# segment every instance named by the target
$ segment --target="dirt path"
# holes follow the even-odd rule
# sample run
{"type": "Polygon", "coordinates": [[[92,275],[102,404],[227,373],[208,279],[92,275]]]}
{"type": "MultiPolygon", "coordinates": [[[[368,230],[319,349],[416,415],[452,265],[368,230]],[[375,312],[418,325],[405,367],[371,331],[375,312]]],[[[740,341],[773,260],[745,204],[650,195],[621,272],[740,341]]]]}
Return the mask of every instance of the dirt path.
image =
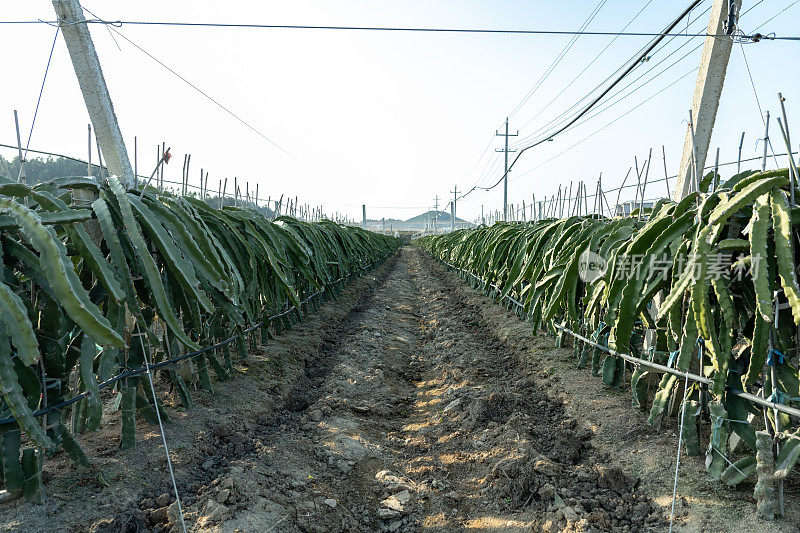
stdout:
{"type": "Polygon", "coordinates": [[[634,492],[635,483],[594,453],[588,441],[592,434],[564,415],[563,407],[538,389],[503,344],[494,340],[477,313],[451,292],[419,251],[405,248],[383,284],[341,324],[341,337],[326,347],[298,383],[285,411],[250,435],[235,422],[220,425],[212,431],[212,461],[227,463],[227,469],[197,491],[197,500],[187,508],[198,527],[248,531],[456,531],[473,528],[491,531],[522,531],[537,526],[547,529],[602,527],[635,530],[660,523],[649,502],[634,492]],[[230,446],[251,439],[251,452],[230,461],[230,446]]]}
{"type": "MultiPolygon", "coordinates": [[[[239,367],[236,380],[219,385],[216,397],[198,391],[194,408],[176,413],[168,431],[188,526],[195,531],[293,532],[358,531],[460,531],[663,530],[665,504],[657,484],[670,476],[667,457],[654,458],[648,468],[627,456],[643,445],[644,431],[619,439],[619,431],[642,424],[624,400],[579,379],[579,372],[546,355],[547,369],[538,355],[540,344],[503,310],[467,287],[416,248],[406,248],[371,275],[353,284],[339,300],[325,305],[316,316],[268,343],[239,367]],[[573,372],[567,386],[556,373],[573,372]],[[613,413],[614,422],[604,424],[603,413],[613,413]],[[581,384],[590,394],[584,396],[571,385],[581,384]]],[[[47,490],[55,496],[39,508],[17,501],[0,508],[0,529],[23,531],[177,531],[175,509],[157,433],[140,425],[142,441],[135,451],[114,451],[115,435],[108,429],[80,438],[98,468],[78,472],[60,455],[46,464],[47,490]]],[[[698,524],[687,503],[680,503],[681,523],[690,530],[725,530],[737,523],[737,514],[713,524],[698,524]]],[[[739,511],[753,504],[706,497],[706,503],[739,511]]],[[[669,442],[653,451],[666,456],[669,442]]]]}

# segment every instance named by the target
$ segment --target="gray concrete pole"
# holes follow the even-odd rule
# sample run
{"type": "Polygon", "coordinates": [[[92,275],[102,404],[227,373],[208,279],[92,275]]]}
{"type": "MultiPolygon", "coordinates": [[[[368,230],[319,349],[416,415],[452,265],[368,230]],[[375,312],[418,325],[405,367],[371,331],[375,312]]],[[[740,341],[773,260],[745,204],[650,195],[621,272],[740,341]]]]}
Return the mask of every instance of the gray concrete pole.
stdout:
{"type": "Polygon", "coordinates": [[[505,162],[504,167],[505,173],[504,171],[503,199],[504,211],[503,209],[504,217],[504,221],[507,220],[508,214],[507,194],[508,174],[508,118],[506,118],[505,125],[505,141],[504,154],[505,162]]]}
{"type": "Polygon", "coordinates": [[[504,133],[496,132],[496,136],[500,136],[504,137],[504,149],[496,149],[495,152],[504,152],[504,165],[503,188],[503,221],[507,220],[508,216],[507,189],[509,168],[508,165],[508,153],[517,151],[513,149],[509,150],[508,143],[508,138],[518,136],[518,134],[509,134],[508,123],[508,118],[505,119],[505,129],[504,133]]]}
{"type": "Polygon", "coordinates": [[[97,54],[87,25],[84,21],[83,11],[78,0],[51,0],[56,13],[61,31],[68,49],[83,97],[110,175],[116,175],[124,185],[133,183],[133,171],[113,107],[97,54]]]}
{"type": "MultiPolygon", "coordinates": [[[[727,37],[713,37],[725,33],[725,23],[728,19],[729,0],[714,0],[710,16],[706,39],[695,87],[692,106],[692,116],[694,120],[694,132],[687,131],[684,144],[679,172],[675,189],[675,199],[679,200],[693,191],[692,168],[692,157],[696,157],[695,165],[698,173],[702,174],[709,148],[713,128],[724,83],[728,63],[733,43],[732,39],[727,37]]],[[[742,0],[733,0],[737,15],[741,7],[742,0]]]]}
{"type": "Polygon", "coordinates": [[[455,230],[455,222],[458,194],[458,189],[456,184],[453,191],[450,191],[454,194],[451,209],[451,231],[455,230]]]}

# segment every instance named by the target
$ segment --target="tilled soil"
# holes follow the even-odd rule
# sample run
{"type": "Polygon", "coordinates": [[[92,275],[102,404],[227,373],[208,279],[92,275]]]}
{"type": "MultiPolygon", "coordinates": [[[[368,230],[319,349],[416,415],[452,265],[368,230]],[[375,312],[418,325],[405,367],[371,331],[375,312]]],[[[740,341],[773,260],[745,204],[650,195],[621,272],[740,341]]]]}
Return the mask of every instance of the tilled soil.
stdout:
{"type": "MultiPolygon", "coordinates": [[[[360,282],[337,302],[326,305],[317,316],[282,335],[255,354],[234,381],[217,389],[229,391],[222,400],[210,396],[178,419],[169,432],[187,528],[197,531],[392,531],[627,531],[662,530],[666,526],[664,509],[649,499],[638,479],[620,465],[620,459],[593,445],[594,434],[584,421],[574,418],[527,355],[486,318],[486,299],[461,289],[461,282],[417,249],[405,248],[367,279],[360,282]]],[[[8,520],[0,519],[0,528],[24,530],[179,531],[175,502],[159,454],[157,436],[152,434],[140,447],[152,468],[128,466],[133,484],[115,476],[108,487],[94,486],[90,492],[43,506],[54,522],[34,524],[26,517],[37,508],[18,502],[8,520]],[[76,516],[81,496],[87,505],[84,516],[76,516]]],[[[56,470],[49,490],[65,486],[62,470],[56,470]]]]}
{"type": "Polygon", "coordinates": [[[458,531],[470,527],[497,529],[527,529],[536,524],[548,529],[596,527],[634,530],[660,523],[649,502],[635,492],[636,482],[592,452],[590,431],[578,428],[576,421],[565,417],[563,407],[536,387],[504,345],[493,340],[468,304],[451,295],[442,282],[425,267],[417,250],[405,250],[383,285],[341,325],[342,338],[324,348],[297,387],[285,411],[251,430],[246,422],[226,422],[214,428],[207,446],[210,460],[228,466],[211,483],[199,483],[196,502],[187,509],[201,528],[223,523],[225,530],[263,531],[274,525],[276,531],[458,531]]]}

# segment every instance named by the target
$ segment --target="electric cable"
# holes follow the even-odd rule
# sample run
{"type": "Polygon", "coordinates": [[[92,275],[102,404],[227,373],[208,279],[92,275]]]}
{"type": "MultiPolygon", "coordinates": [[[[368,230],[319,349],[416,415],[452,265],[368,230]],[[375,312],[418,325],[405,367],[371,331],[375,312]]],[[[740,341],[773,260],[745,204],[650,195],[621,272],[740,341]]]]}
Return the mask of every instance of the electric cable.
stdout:
{"type": "MultiPolygon", "coordinates": [[[[790,4],[777,13],[773,16],[755,28],[757,30],[764,26],[792,7],[797,4],[800,0],[795,0],[790,4]]],[[[783,39],[798,40],[798,38],[785,38],[783,39]]]]}
{"type": "MultiPolygon", "coordinates": [[[[534,85],[517,105],[511,111],[508,115],[510,117],[515,115],[535,93],[558,66],[562,59],[566,56],[577,41],[581,35],[577,34],[571,38],[563,49],[559,53],[554,60],[540,77],[534,85]]],[[[602,8],[607,0],[601,0],[595,7],[580,27],[579,32],[585,30],[602,8]]]]}
{"type": "MultiPolygon", "coordinates": [[[[623,67],[621,67],[610,75],[582,98],[556,117],[530,134],[517,140],[514,144],[515,147],[523,146],[541,132],[560,120],[570,111],[587,98],[596,90],[605,83],[617,72],[623,67]]],[[[645,76],[691,42],[691,40],[687,40],[644,72],[638,77],[619,90],[612,94],[610,98],[613,98],[645,76]]],[[[712,6],[709,6],[693,21],[687,27],[703,22],[702,16],[710,11],[712,6]]],[[[752,11],[765,0],[761,0],[743,12],[738,17],[739,20],[752,11]]],[[[676,39],[672,37],[652,54],[656,55],[676,39]]],[[[700,44],[693,49],[692,52],[700,48],[704,44],[700,44]]],[[[661,74],[665,73],[669,69],[663,69],[661,74]]],[[[761,28],[765,23],[762,23],[757,29],[761,28]]],[[[643,86],[654,78],[641,85],[643,86]]],[[[634,94],[635,90],[628,94],[634,94]]],[[[611,107],[610,105],[605,108],[611,107]]]]}
{"type": "MultiPolygon", "coordinates": [[[[690,12],[701,3],[701,0],[694,0],[658,37],[654,39],[637,60],[633,62],[599,95],[565,125],[556,131],[529,145],[519,151],[511,164],[498,181],[488,188],[480,188],[484,190],[490,190],[500,184],[522,155],[528,150],[552,139],[564,131],[592,109],[596,104],[641,63],[642,59],[646,57],[680,22],[690,12]]],[[[464,195],[470,194],[475,188],[468,190],[464,195]]]]}
{"type": "Polygon", "coordinates": [[[528,174],[563,155],[628,115],[646,103],[650,101],[688,76],[698,71],[700,67],[695,67],[670,83],[646,99],[604,125],[559,153],[536,166],[528,170],[513,177],[508,181],[513,181],[528,174]]]}
{"type": "MultiPolygon", "coordinates": [[[[541,126],[537,129],[516,142],[515,146],[523,146],[539,135],[542,132],[548,129],[564,123],[568,120],[567,115],[598,90],[602,88],[610,79],[624,68],[629,62],[625,62],[613,72],[589,91],[580,99],[574,103],[560,114],[541,126]]],[[[691,43],[693,39],[689,39],[655,63],[650,65],[643,73],[625,86],[612,94],[609,98],[612,98],[619,94],[667,60],[685,46],[691,43]]],[[[672,37],[650,54],[650,57],[657,55],[674,41],[676,37],[672,37]]],[[[697,23],[702,21],[702,16],[710,11],[711,5],[700,13],[696,19],[689,24],[689,27],[697,23]]],[[[641,56],[645,47],[642,47],[639,52],[633,55],[628,61],[641,56]]]]}
{"type": "MultiPolygon", "coordinates": [[[[537,118],[564,93],[564,91],[579,79],[605,52],[620,36],[614,36],[589,63],[569,82],[565,86],[561,91],[558,91],[556,95],[551,99],[531,118],[519,128],[523,129],[537,118]]],[[[648,0],[645,4],[627,23],[622,29],[621,31],[625,31],[644,11],[652,2],[654,0],[648,0]]]]}
{"type": "MultiPolygon", "coordinates": [[[[581,31],[559,30],[541,30],[477,28],[406,27],[373,26],[321,25],[290,25],[246,23],[223,23],[172,21],[119,20],[111,21],[96,18],[76,21],[61,21],[65,24],[95,24],[108,25],[117,28],[127,25],[132,26],[192,27],[213,28],[248,29],[318,30],[359,31],[429,33],[524,35],[541,35],[545,36],[558,35],[649,37],[656,37],[664,34],[648,32],[581,31]]],[[[1,25],[34,25],[39,24],[56,25],[60,21],[36,19],[38,20],[8,20],[0,21],[1,25]]],[[[761,40],[800,40],[798,36],[759,35],[744,36],[761,40]]],[[[701,33],[695,34],[677,33],[666,36],[730,38],[730,35],[701,33]]]]}
{"type": "Polygon", "coordinates": [[[47,62],[35,109],[28,139],[27,140],[25,152],[22,158],[24,162],[27,158],[28,151],[35,125],[45,85],[52,59],[54,50],[59,32],[59,28],[57,28],[54,37],[47,62]]]}
{"type": "MultiPolygon", "coordinates": [[[[271,139],[263,133],[199,87],[180,74],[161,60],[119,31],[115,25],[111,24],[106,24],[108,28],[134,47],[147,56],[190,87],[210,101],[239,122],[280,151],[296,161],[301,162],[298,158],[271,139]]],[[[94,17],[98,17],[84,6],[83,9],[94,17]]],[[[70,22],[62,22],[66,25],[70,22]]]]}

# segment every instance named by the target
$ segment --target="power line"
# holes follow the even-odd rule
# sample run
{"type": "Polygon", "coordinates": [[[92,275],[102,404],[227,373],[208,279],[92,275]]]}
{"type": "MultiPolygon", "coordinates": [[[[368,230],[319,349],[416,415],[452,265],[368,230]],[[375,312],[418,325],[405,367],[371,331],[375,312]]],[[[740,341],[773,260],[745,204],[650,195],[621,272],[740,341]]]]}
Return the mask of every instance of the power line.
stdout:
{"type": "Polygon", "coordinates": [[[57,27],[47,62],[35,109],[27,143],[25,153],[22,158],[24,160],[27,156],[28,150],[32,137],[44,89],[46,80],[48,74],[59,32],[59,28],[57,27]]]}
{"type": "MultiPolygon", "coordinates": [[[[510,111],[509,116],[513,116],[525,105],[557,67],[558,65],[571,49],[580,37],[580,34],[575,34],[568,42],[540,77],[534,85],[517,105],[510,111]]],[[[595,7],[581,26],[578,31],[584,31],[594,19],[606,2],[606,0],[601,0],[595,7]]]]}
{"type": "MultiPolygon", "coordinates": [[[[491,154],[490,150],[494,142],[494,135],[489,140],[476,161],[466,176],[467,180],[471,177],[485,156],[491,154]]],[[[478,183],[482,178],[483,174],[488,166],[492,161],[491,157],[487,160],[483,169],[474,183],[478,183]]]]}
{"type": "MultiPolygon", "coordinates": [[[[574,109],[593,94],[600,89],[615,75],[619,72],[632,60],[637,57],[641,57],[645,47],[643,47],[627,61],[629,62],[624,63],[588,92],[581,98],[560,114],[528,135],[518,141],[515,146],[523,146],[535,138],[542,132],[548,129],[564,123],[568,120],[567,115],[574,109]]],[[[610,98],[613,98],[645,76],[656,68],[685,46],[689,44],[692,40],[687,40],[656,63],[649,66],[649,68],[636,78],[610,96],[610,98]]],[[[672,37],[654,51],[651,56],[658,55],[674,41],[676,37],[672,37]]],[[[686,28],[703,21],[702,16],[710,11],[711,7],[709,6],[693,21],[686,28]]]]}
{"type": "MultiPolygon", "coordinates": [[[[457,33],[480,34],[519,35],[566,35],[591,36],[657,37],[665,34],[646,32],[581,31],[559,30],[526,30],[479,28],[400,27],[360,26],[306,25],[278,25],[247,23],[220,23],[169,21],[148,21],[126,20],[108,21],[97,18],[80,21],[62,21],[66,24],[86,23],[91,24],[101,24],[117,28],[127,25],[173,27],[191,27],[245,29],[321,30],[344,31],[375,31],[429,33],[457,33]]],[[[7,20],[0,23],[6,25],[22,25],[41,24],[56,25],[59,21],[31,20],[7,20]]],[[[757,38],[761,40],[800,40],[800,37],[755,34],[744,38],[757,38]]],[[[706,33],[690,34],[683,33],[669,34],[665,36],[686,37],[702,37],[731,38],[726,34],[710,34],[706,33]]]]}
{"type": "MultiPolygon", "coordinates": [[[[582,98],[560,114],[533,132],[520,139],[515,143],[515,147],[523,146],[543,131],[557,123],[568,113],[598,89],[623,67],[618,69],[610,75],[582,98]]],[[[595,113],[591,118],[612,107],[617,103],[625,99],[641,88],[665,73],[686,57],[703,46],[702,42],[686,54],[656,75],[643,83],[626,95],[595,113]]],[[[667,60],[691,42],[691,40],[687,40],[624,87],[613,94],[611,98],[616,97],[667,60]]],[[[687,27],[704,22],[702,16],[710,11],[710,5],[694,20],[687,27]]],[[[765,0],[760,1],[738,15],[739,21],[765,0]]],[[[652,54],[657,54],[676,39],[672,37],[652,54]]],[[[755,29],[759,29],[776,17],[773,17],[760,25],[755,29]]],[[[796,0],[793,4],[783,9],[781,13],[800,1],[796,0]]],[[[581,121],[578,125],[585,123],[588,119],[581,121]]],[[[743,42],[739,41],[740,47],[743,42]]]]}
{"type": "MultiPolygon", "coordinates": [[[[38,150],[28,148],[26,152],[30,152],[43,155],[47,155],[66,159],[85,164],[88,163],[84,160],[70,156],[65,155],[56,153],[38,150]]],[[[0,148],[8,148],[16,150],[19,148],[15,145],[0,144],[0,148]]]]}
{"type": "MultiPolygon", "coordinates": [[[[792,7],[797,4],[800,0],[796,0],[790,4],[777,13],[773,16],[761,24],[755,30],[759,29],[767,24],[792,7]]],[[[793,38],[792,40],[797,40],[797,38],[793,38]]]]}
{"type": "Polygon", "coordinates": [[[522,177],[563,155],[585,141],[604,130],[631,113],[640,107],[693,73],[697,71],[700,67],[695,67],[670,83],[646,99],[624,113],[575,143],[561,152],[536,166],[526,171],[515,176],[512,181],[522,177]]]}
{"type": "MultiPolygon", "coordinates": [[[[139,45],[120,32],[114,23],[105,24],[108,28],[137,49],[210,101],[253,132],[286,155],[299,162],[298,158],[278,144],[248,122],[232,111],[220,102],[159,59],[139,45]]],[[[98,17],[88,9],[84,7],[83,9],[95,17],[98,17]]],[[[60,22],[65,25],[72,23],[65,21],[60,22]]],[[[90,23],[91,19],[86,21],[90,23]]]]}
{"type": "MultiPolygon", "coordinates": [[[[565,85],[564,89],[561,90],[530,119],[521,126],[522,130],[537,118],[564,93],[564,91],[579,79],[605,52],[618,38],[620,36],[614,36],[592,60],[569,82],[565,85]]],[[[621,31],[625,31],[642,13],[652,2],[654,0],[648,0],[645,4],[628,22],[622,29],[621,31]]]]}
{"type": "MultiPolygon", "coordinates": [[[[501,183],[514,165],[525,152],[529,149],[551,140],[556,136],[562,133],[589,111],[598,103],[619,83],[639,65],[641,64],[643,59],[678,25],[683,18],[702,2],[700,0],[694,0],[691,5],[684,10],[657,38],[653,39],[651,43],[638,58],[629,65],[619,76],[582,110],[573,117],[568,123],[549,135],[544,136],[541,140],[535,142],[523,148],[519,151],[511,164],[502,177],[490,187],[480,189],[487,190],[492,189],[501,183]]],[[[465,196],[477,189],[473,187],[463,195],[465,196]]]]}
{"type": "MultiPolygon", "coordinates": [[[[704,45],[700,44],[642,83],[625,94],[613,101],[608,103],[586,118],[572,126],[570,129],[571,130],[587,122],[627,99],[635,93],[657,79],[671,69],[688,57],[704,45]]],[[[647,71],[641,76],[637,78],[610,97],[613,98],[620,94],[651,71],[647,71]]],[[[668,55],[665,60],[673,54],[668,55]]],[[[656,66],[664,61],[660,61],[656,66]]]]}

